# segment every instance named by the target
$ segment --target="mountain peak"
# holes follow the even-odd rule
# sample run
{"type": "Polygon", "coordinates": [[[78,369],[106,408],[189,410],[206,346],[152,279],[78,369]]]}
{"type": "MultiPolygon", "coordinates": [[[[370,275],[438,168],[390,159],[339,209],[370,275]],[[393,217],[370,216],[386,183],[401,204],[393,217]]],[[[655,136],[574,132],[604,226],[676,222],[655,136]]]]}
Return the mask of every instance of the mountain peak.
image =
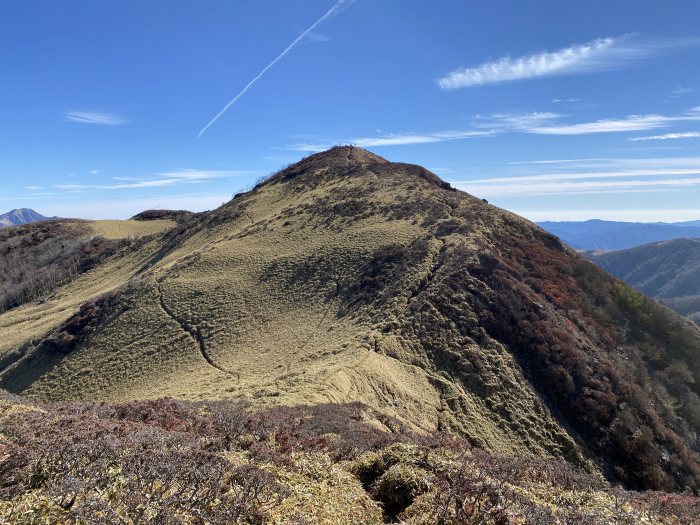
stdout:
{"type": "Polygon", "coordinates": [[[314,185],[324,180],[329,180],[339,177],[365,175],[403,177],[407,178],[418,177],[439,188],[451,190],[450,184],[444,181],[440,177],[419,165],[397,162],[391,162],[365,149],[353,146],[336,146],[329,149],[309,156],[296,163],[289,166],[271,177],[269,182],[286,181],[293,179],[302,180],[314,179],[314,185]]]}
{"type": "Polygon", "coordinates": [[[57,217],[45,217],[32,209],[26,208],[20,208],[18,209],[14,209],[4,214],[0,215],[0,227],[14,226],[53,219],[57,217]]]}
{"type": "Polygon", "coordinates": [[[311,162],[322,162],[328,164],[334,164],[340,162],[344,163],[348,165],[353,164],[391,164],[388,160],[365,149],[349,145],[346,146],[335,146],[329,149],[312,155],[301,161],[300,164],[311,162]]]}

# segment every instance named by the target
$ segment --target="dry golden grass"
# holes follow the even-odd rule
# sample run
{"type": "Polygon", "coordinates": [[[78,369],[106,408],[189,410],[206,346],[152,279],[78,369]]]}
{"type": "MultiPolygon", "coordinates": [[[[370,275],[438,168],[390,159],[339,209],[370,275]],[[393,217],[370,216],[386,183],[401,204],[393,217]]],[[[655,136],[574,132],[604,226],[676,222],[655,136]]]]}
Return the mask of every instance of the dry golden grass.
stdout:
{"type": "Polygon", "coordinates": [[[134,220],[96,220],[89,223],[95,233],[108,239],[113,239],[134,238],[161,233],[170,229],[175,225],[175,221],[167,220],[139,221],[134,220]]]}
{"type": "MultiPolygon", "coordinates": [[[[408,189],[402,179],[369,173],[361,178],[336,177],[323,184],[295,191],[294,185],[274,182],[238,198],[215,213],[220,219],[185,240],[141,276],[141,284],[128,295],[129,309],[104,323],[78,350],[56,362],[23,393],[43,399],[68,399],[120,401],[166,395],[184,399],[248,399],[261,406],[360,401],[393,415],[413,428],[428,432],[440,427],[455,427],[493,451],[504,452],[531,450],[553,455],[575,447],[567,434],[543,406],[504,348],[493,350],[493,365],[503,376],[504,392],[490,401],[410,356],[414,343],[381,332],[370,308],[345,316],[335,290],[349,287],[378,249],[393,244],[409,246],[430,231],[420,223],[432,210],[418,209],[408,217],[391,220],[373,210],[394,207],[411,196],[428,196],[436,192],[428,182],[417,178],[408,189]],[[336,202],[357,194],[371,205],[365,218],[347,221],[331,212],[318,212],[319,203],[336,202]],[[182,327],[200,330],[210,362],[203,355],[196,340],[182,327]]],[[[55,299],[43,305],[29,305],[0,316],[0,354],[45,337],[88,300],[123,285],[134,277],[163,241],[157,238],[138,251],[110,261],[59,290],[55,299]]],[[[412,290],[427,278],[439,250],[443,242],[431,237],[429,254],[406,272],[405,286],[386,309],[387,318],[402,316],[412,290]]],[[[172,221],[95,221],[93,228],[110,237],[149,234],[172,227],[172,221]]],[[[486,225],[475,222],[465,242],[476,247],[486,225]]],[[[471,199],[456,204],[470,207],[475,199],[471,199]]]]}

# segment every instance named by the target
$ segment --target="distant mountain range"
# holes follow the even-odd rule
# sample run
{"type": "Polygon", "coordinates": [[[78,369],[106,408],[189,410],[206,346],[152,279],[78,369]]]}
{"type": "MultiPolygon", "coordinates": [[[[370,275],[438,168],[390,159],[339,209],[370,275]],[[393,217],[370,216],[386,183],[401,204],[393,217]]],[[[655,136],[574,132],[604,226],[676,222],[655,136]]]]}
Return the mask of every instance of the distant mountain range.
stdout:
{"type": "Polygon", "coordinates": [[[572,247],[579,250],[621,250],[652,243],[685,237],[694,238],[700,238],[700,221],[694,221],[671,223],[641,223],[595,220],[590,220],[582,222],[539,222],[539,226],[560,238],[572,247]]]}
{"type": "Polygon", "coordinates": [[[700,239],[683,238],[649,244],[631,249],[601,253],[589,252],[583,253],[604,269],[645,294],[655,298],[677,312],[690,318],[700,325],[700,239]]]}
{"type": "Polygon", "coordinates": [[[15,209],[1,215],[0,216],[0,227],[16,226],[46,220],[56,219],[59,217],[46,217],[31,209],[25,208],[15,209]]]}

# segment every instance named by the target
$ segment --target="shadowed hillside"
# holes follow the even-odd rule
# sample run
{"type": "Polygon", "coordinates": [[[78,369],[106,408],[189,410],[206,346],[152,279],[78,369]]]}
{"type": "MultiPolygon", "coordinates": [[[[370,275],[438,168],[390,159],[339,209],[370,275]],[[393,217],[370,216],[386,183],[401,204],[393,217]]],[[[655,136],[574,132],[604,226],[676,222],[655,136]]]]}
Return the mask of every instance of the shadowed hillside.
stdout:
{"type": "Polygon", "coordinates": [[[36,299],[44,302],[58,287],[96,266],[121,250],[132,245],[138,238],[160,232],[175,224],[166,220],[154,221],[144,225],[135,221],[84,221],[65,219],[67,220],[36,221],[26,225],[1,229],[0,234],[0,313],[36,299]]]}
{"type": "Polygon", "coordinates": [[[627,250],[598,253],[594,252],[585,254],[604,269],[643,293],[657,299],[675,311],[690,318],[696,322],[700,322],[700,239],[681,238],[647,245],[627,250]]]}
{"type": "Polygon", "coordinates": [[[360,148],[341,147],[312,156],[284,170],[213,212],[180,218],[178,224],[114,256],[60,288],[55,301],[22,306],[0,315],[1,388],[39,399],[124,401],[165,396],[191,400],[218,399],[246,400],[257,410],[282,405],[360,402],[391,417],[409,431],[424,434],[440,430],[457,432],[470,444],[498,454],[525,454],[562,459],[636,489],[700,490],[698,455],[700,423],[700,333],[697,327],[622,284],[530,222],[454,189],[423,167],[389,162],[360,148]]]}

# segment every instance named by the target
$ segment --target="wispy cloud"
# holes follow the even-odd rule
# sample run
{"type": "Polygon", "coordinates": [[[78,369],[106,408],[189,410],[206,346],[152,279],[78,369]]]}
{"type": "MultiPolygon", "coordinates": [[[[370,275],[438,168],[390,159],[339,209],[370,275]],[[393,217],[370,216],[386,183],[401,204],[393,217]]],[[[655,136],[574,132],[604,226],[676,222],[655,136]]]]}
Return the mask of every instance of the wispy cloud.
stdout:
{"type": "Polygon", "coordinates": [[[591,122],[578,123],[574,124],[560,124],[540,126],[532,126],[526,129],[528,132],[538,134],[563,135],[578,135],[596,133],[610,133],[649,130],[667,126],[672,119],[659,115],[632,115],[619,119],[604,119],[591,122]]]}
{"type": "Polygon", "coordinates": [[[467,180],[451,180],[452,185],[481,197],[523,197],[557,195],[658,192],[680,191],[685,188],[700,187],[700,157],[656,158],[588,159],[567,159],[551,161],[530,161],[532,168],[548,170],[559,165],[568,167],[581,161],[583,166],[592,159],[607,169],[587,170],[576,170],[561,172],[532,172],[514,176],[498,176],[467,180]]]}
{"type": "MultiPolygon", "coordinates": [[[[692,173],[700,173],[700,155],[691,157],[644,157],[634,158],[607,157],[568,159],[549,159],[508,162],[506,166],[515,166],[518,171],[521,169],[530,171],[535,170],[539,172],[549,169],[557,170],[570,169],[580,170],[584,168],[588,170],[592,169],[601,172],[611,171],[616,172],[633,172],[637,173],[641,170],[653,170],[654,173],[658,173],[662,170],[667,170],[673,174],[680,174],[682,170],[692,170],[692,173]]],[[[576,171],[575,173],[588,173],[588,171],[576,171]]]]}
{"type": "Polygon", "coordinates": [[[700,178],[689,178],[687,179],[639,180],[615,181],[580,181],[494,184],[490,185],[483,184],[471,186],[463,184],[455,184],[459,188],[471,192],[481,197],[518,197],[533,196],[619,193],[636,193],[642,191],[660,191],[679,190],[683,188],[700,186],[700,178]]]}
{"type": "Polygon", "coordinates": [[[74,184],[60,184],[53,186],[57,189],[72,191],[97,190],[133,189],[140,188],[149,188],[170,186],[178,182],[176,179],[156,179],[158,180],[153,180],[129,183],[125,183],[106,185],[74,184]]]}
{"type": "Polygon", "coordinates": [[[543,160],[521,161],[516,161],[507,163],[510,165],[543,164],[561,164],[576,163],[608,160],[604,158],[584,158],[582,159],[551,159],[543,160]]]}
{"type": "Polygon", "coordinates": [[[431,143],[492,136],[498,132],[494,130],[467,130],[465,131],[446,131],[421,134],[393,134],[381,135],[373,137],[359,137],[342,139],[334,142],[322,143],[299,143],[288,145],[285,149],[296,151],[303,151],[314,152],[323,151],[333,146],[333,144],[351,144],[358,147],[371,147],[394,146],[431,143]]]}
{"type": "Polygon", "coordinates": [[[34,191],[37,191],[43,189],[41,186],[27,186],[26,189],[34,191]]]}
{"type": "Polygon", "coordinates": [[[53,186],[58,189],[70,191],[99,190],[111,190],[167,187],[184,184],[202,183],[217,179],[229,178],[237,176],[252,175],[254,172],[247,171],[208,170],[184,169],[158,173],[153,177],[146,178],[130,177],[115,177],[114,179],[118,183],[110,184],[60,184],[53,186]]]}
{"type": "Polygon", "coordinates": [[[700,132],[681,132],[677,133],[669,133],[658,135],[639,137],[635,137],[629,138],[626,140],[634,142],[638,141],[659,140],[668,140],[688,138],[700,138],[700,132]]]}
{"type": "Polygon", "coordinates": [[[638,58],[639,52],[621,51],[619,38],[602,38],[584,44],[576,45],[555,51],[534,54],[514,59],[507,57],[491,62],[487,62],[475,67],[460,68],[439,79],[438,83],[442,89],[448,90],[509,81],[556,75],[577,74],[610,68],[622,61],[626,62],[633,58],[638,58]]]}
{"type": "Polygon", "coordinates": [[[679,85],[677,88],[673,89],[668,97],[663,102],[669,102],[689,94],[694,93],[699,90],[695,88],[690,88],[684,87],[679,85]]]}
{"type": "Polygon", "coordinates": [[[485,117],[481,116],[477,117],[476,125],[512,131],[516,131],[535,134],[554,135],[581,135],[599,133],[613,133],[652,130],[669,126],[676,122],[691,121],[700,121],[700,108],[693,108],[679,115],[662,115],[658,114],[640,115],[630,115],[620,118],[602,119],[590,122],[568,123],[562,122],[564,115],[547,112],[538,112],[522,114],[511,114],[507,113],[495,114],[485,117]]]}
{"type": "Polygon", "coordinates": [[[673,90],[672,89],[672,94],[677,96],[687,94],[693,93],[697,91],[697,89],[691,88],[687,88],[682,86],[678,86],[678,87],[673,90]]]}
{"type": "Polygon", "coordinates": [[[641,209],[598,209],[592,208],[580,210],[574,209],[542,210],[541,208],[536,210],[513,210],[518,214],[534,221],[581,221],[593,218],[607,220],[641,222],[676,222],[700,219],[700,209],[651,209],[647,208],[641,209]]]}
{"type": "Polygon", "coordinates": [[[93,112],[73,111],[68,111],[65,116],[65,120],[79,123],[99,125],[116,125],[125,124],[127,120],[119,116],[113,114],[93,112]]]}
{"type": "Polygon", "coordinates": [[[343,9],[350,6],[356,0],[337,0],[335,4],[322,16],[302,33],[255,77],[231,100],[225,105],[223,109],[212,118],[200,131],[198,135],[200,137],[234,104],[270,69],[296,46],[301,41],[306,37],[314,32],[315,29],[325,21],[339,13],[343,9]]]}
{"type": "Polygon", "coordinates": [[[554,98],[549,100],[550,103],[576,103],[585,100],[584,98],[554,98]]]}
{"type": "MultiPolygon", "coordinates": [[[[0,195],[0,201],[7,202],[13,202],[17,203],[21,202],[25,200],[43,200],[53,195],[48,193],[32,193],[25,195],[12,195],[10,196],[0,195]]],[[[17,207],[16,205],[13,207],[17,207]]]]}
{"type": "Polygon", "coordinates": [[[553,173],[507,177],[476,179],[465,181],[452,181],[458,184],[466,183],[473,184],[492,184],[495,182],[499,183],[545,181],[556,181],[590,179],[607,179],[614,178],[647,177],[651,176],[658,177],[700,175],[700,168],[686,168],[678,169],[670,168],[668,169],[642,169],[588,172],[558,173],[553,173]]]}
{"type": "Polygon", "coordinates": [[[92,170],[88,172],[89,174],[94,175],[99,173],[101,171],[99,170],[92,170]]]}
{"type": "Polygon", "coordinates": [[[511,81],[562,75],[573,75],[624,68],[629,66],[642,59],[652,56],[664,49],[697,43],[693,40],[646,40],[636,35],[625,35],[618,37],[600,38],[586,43],[574,45],[551,52],[542,52],[514,58],[506,57],[494,61],[486,62],[474,67],[459,68],[437,80],[439,85],[443,90],[449,90],[511,81]]]}
{"type": "Polygon", "coordinates": [[[171,178],[179,180],[209,180],[214,179],[227,178],[252,174],[255,172],[249,171],[219,170],[178,169],[180,170],[175,170],[159,173],[160,176],[166,178],[171,178]]]}
{"type": "Polygon", "coordinates": [[[565,116],[561,114],[552,112],[533,112],[529,113],[495,113],[487,116],[477,115],[475,125],[481,128],[490,128],[505,129],[511,131],[525,131],[554,122],[565,116]]]}
{"type": "MultiPolygon", "coordinates": [[[[700,107],[696,107],[677,115],[630,115],[620,118],[604,119],[588,122],[579,122],[569,123],[564,121],[567,115],[553,112],[507,113],[497,113],[489,115],[477,115],[472,123],[472,129],[467,129],[421,133],[395,133],[361,137],[347,137],[339,139],[288,144],[284,149],[293,151],[316,152],[325,150],[336,144],[352,144],[358,147],[379,147],[424,144],[467,139],[482,138],[507,133],[523,133],[543,135],[582,135],[600,133],[613,133],[645,131],[668,127],[677,122],[700,121],[700,107]]],[[[667,136],[667,138],[682,138],[683,133],[678,136],[667,136]]],[[[552,163],[555,161],[530,161],[531,162],[552,163]]]]}
{"type": "Polygon", "coordinates": [[[63,200],[54,198],[48,206],[42,205],[42,213],[49,215],[55,215],[65,217],[75,217],[95,219],[125,219],[145,210],[150,209],[186,209],[192,211],[201,211],[213,209],[230,200],[231,193],[194,193],[185,195],[162,195],[131,199],[82,200],[82,201],[63,200]]]}

